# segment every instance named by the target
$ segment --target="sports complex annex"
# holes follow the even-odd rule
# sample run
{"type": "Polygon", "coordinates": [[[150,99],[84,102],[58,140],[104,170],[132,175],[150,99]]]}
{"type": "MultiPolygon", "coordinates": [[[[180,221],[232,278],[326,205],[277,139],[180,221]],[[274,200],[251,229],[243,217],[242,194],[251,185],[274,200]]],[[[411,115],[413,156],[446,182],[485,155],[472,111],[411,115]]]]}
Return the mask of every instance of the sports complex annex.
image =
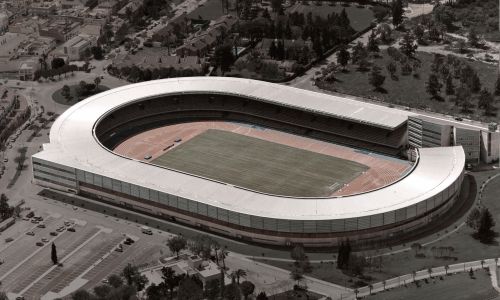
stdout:
{"type": "Polygon", "coordinates": [[[141,131],[168,125],[199,120],[224,120],[249,123],[297,135],[340,144],[360,151],[390,156],[403,155],[407,150],[407,122],[412,113],[339,97],[248,79],[204,77],[191,77],[160,80],[129,85],[95,95],[71,107],[56,120],[50,131],[50,143],[43,145],[43,151],[32,156],[34,182],[45,187],[68,191],[144,212],[235,238],[268,244],[284,245],[292,243],[302,243],[307,246],[331,246],[348,237],[351,241],[379,240],[404,234],[428,224],[446,212],[456,202],[464,175],[465,155],[461,146],[415,149],[412,167],[397,180],[375,189],[341,196],[311,197],[296,197],[262,192],[124,156],[113,151],[114,147],[124,139],[141,131]]]}

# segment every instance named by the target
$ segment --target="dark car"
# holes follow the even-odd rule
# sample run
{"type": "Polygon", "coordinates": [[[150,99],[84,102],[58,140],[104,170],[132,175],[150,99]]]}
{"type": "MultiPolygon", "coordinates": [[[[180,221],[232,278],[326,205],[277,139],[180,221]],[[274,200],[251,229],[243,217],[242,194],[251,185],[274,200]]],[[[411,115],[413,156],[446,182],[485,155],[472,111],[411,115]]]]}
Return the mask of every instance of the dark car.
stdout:
{"type": "Polygon", "coordinates": [[[27,218],[31,218],[34,217],[34,212],[29,212],[26,216],[27,218]]]}
{"type": "Polygon", "coordinates": [[[74,227],[70,227],[66,230],[70,232],[75,232],[76,231],[74,227]]]}
{"type": "Polygon", "coordinates": [[[44,246],[44,243],[42,242],[36,242],[36,246],[44,246]]]}
{"type": "Polygon", "coordinates": [[[56,236],[59,234],[56,232],[50,232],[49,234],[52,236],[56,236]]]}

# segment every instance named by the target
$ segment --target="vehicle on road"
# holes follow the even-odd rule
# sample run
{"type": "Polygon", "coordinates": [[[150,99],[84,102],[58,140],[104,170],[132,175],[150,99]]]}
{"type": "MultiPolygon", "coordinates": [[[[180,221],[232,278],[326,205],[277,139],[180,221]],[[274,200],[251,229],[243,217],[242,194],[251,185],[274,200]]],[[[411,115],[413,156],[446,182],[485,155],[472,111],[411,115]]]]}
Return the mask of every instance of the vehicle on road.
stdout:
{"type": "Polygon", "coordinates": [[[153,234],[151,229],[148,227],[145,226],[141,227],[141,232],[144,234],[151,235],[153,234]]]}
{"type": "Polygon", "coordinates": [[[34,236],[35,235],[33,231],[30,231],[26,233],[27,235],[34,236]]]}
{"type": "Polygon", "coordinates": [[[76,231],[74,227],[70,227],[66,230],[70,232],[75,232],[76,231]]]}
{"type": "Polygon", "coordinates": [[[44,246],[44,243],[42,242],[36,242],[36,246],[44,246]]]}
{"type": "Polygon", "coordinates": [[[62,232],[67,228],[65,226],[61,226],[55,230],[58,232],[62,232]]]}
{"type": "Polygon", "coordinates": [[[41,241],[44,243],[46,243],[50,241],[46,238],[41,238],[41,241]]]}
{"type": "Polygon", "coordinates": [[[56,232],[50,232],[49,234],[52,236],[56,236],[59,234],[56,232]]]}

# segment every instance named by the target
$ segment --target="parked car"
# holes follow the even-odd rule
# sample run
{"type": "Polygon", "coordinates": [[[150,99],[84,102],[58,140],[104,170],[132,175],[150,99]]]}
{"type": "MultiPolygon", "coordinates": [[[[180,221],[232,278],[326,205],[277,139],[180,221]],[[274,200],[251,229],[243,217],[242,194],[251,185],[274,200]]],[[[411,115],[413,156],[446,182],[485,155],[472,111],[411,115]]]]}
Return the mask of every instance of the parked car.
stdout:
{"type": "Polygon", "coordinates": [[[44,243],[42,242],[36,242],[36,246],[44,246],[44,243]]]}
{"type": "Polygon", "coordinates": [[[66,230],[70,232],[75,232],[76,231],[74,227],[70,227],[66,230]]]}
{"type": "Polygon", "coordinates": [[[36,226],[39,228],[46,228],[45,224],[41,223],[36,226]]]}
{"type": "Polygon", "coordinates": [[[29,212],[26,216],[27,218],[31,218],[34,217],[34,212],[30,211],[32,212],[29,212]]]}
{"type": "Polygon", "coordinates": [[[33,220],[32,218],[31,223],[37,224],[40,222],[38,220],[34,219],[33,220]]]}
{"type": "Polygon", "coordinates": [[[26,233],[27,235],[34,236],[35,235],[33,231],[30,231],[26,233]]]}
{"type": "Polygon", "coordinates": [[[49,242],[50,241],[46,238],[41,238],[41,241],[45,243],[49,242]]]}
{"type": "Polygon", "coordinates": [[[55,230],[58,232],[61,232],[65,230],[67,228],[65,226],[61,226],[55,230]]]}
{"type": "Polygon", "coordinates": [[[144,226],[141,228],[141,232],[148,235],[152,235],[153,234],[151,229],[145,226],[144,226]]]}
{"type": "Polygon", "coordinates": [[[59,234],[56,232],[50,232],[49,234],[52,236],[56,236],[59,234]]]}

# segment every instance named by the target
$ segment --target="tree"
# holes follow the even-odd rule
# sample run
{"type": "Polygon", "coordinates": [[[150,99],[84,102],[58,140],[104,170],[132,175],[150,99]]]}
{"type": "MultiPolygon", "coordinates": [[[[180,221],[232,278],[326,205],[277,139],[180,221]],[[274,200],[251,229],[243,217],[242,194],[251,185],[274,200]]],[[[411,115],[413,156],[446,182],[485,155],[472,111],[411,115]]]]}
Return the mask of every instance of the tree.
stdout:
{"type": "Polygon", "coordinates": [[[63,67],[65,64],[65,62],[63,58],[55,57],[57,58],[55,58],[51,61],[51,65],[52,69],[57,69],[63,67]]]}
{"type": "Polygon", "coordinates": [[[75,300],[90,300],[95,298],[92,295],[92,294],[85,290],[77,290],[76,292],[72,294],[72,299],[75,300]]]}
{"type": "Polygon", "coordinates": [[[99,85],[101,82],[101,78],[99,77],[97,77],[94,79],[95,89],[97,92],[99,89],[99,85]]]}
{"type": "Polygon", "coordinates": [[[370,34],[367,46],[367,50],[370,52],[377,53],[380,51],[378,44],[378,41],[374,30],[372,30],[371,34],[370,34]]]}
{"type": "Polygon", "coordinates": [[[206,283],[205,288],[204,294],[207,299],[209,300],[213,300],[217,299],[220,294],[221,290],[220,287],[221,285],[220,280],[216,279],[217,280],[211,280],[206,283]]]}
{"type": "Polygon", "coordinates": [[[241,293],[240,286],[233,281],[233,282],[224,289],[224,299],[227,300],[240,300],[241,298],[241,293]]]}
{"type": "Polygon", "coordinates": [[[489,244],[493,241],[495,234],[493,230],[492,229],[495,225],[495,223],[491,214],[487,208],[483,208],[481,211],[481,215],[480,220],[479,227],[476,234],[477,237],[482,243],[489,244]]]}
{"type": "Polygon", "coordinates": [[[466,85],[462,86],[460,86],[456,89],[455,93],[456,101],[455,99],[456,104],[460,105],[463,112],[468,112],[471,106],[470,97],[471,97],[471,93],[470,88],[466,85]]]}
{"type": "Polygon", "coordinates": [[[484,109],[484,114],[487,115],[491,114],[494,108],[493,104],[494,98],[490,91],[484,88],[483,88],[479,96],[478,107],[484,109]]]}
{"type": "Polygon", "coordinates": [[[413,35],[411,33],[407,32],[403,37],[402,41],[399,43],[401,52],[405,54],[408,57],[413,57],[418,47],[419,46],[415,43],[413,35]]]}
{"type": "Polygon", "coordinates": [[[128,286],[136,286],[134,287],[139,291],[143,290],[145,286],[148,282],[148,280],[146,276],[140,274],[137,267],[130,264],[130,263],[122,270],[122,275],[125,279],[128,286]]]}
{"type": "Polygon", "coordinates": [[[247,297],[252,294],[254,292],[255,286],[252,282],[248,281],[245,281],[241,283],[240,288],[242,293],[243,293],[245,300],[249,298],[247,297]]]}
{"type": "Polygon", "coordinates": [[[390,61],[386,66],[386,68],[390,75],[392,79],[396,79],[395,74],[397,70],[397,67],[394,61],[390,61]]]}
{"type": "Polygon", "coordinates": [[[170,298],[173,299],[173,293],[174,289],[178,286],[181,279],[181,277],[175,274],[175,272],[172,268],[168,267],[163,267],[161,270],[163,282],[168,290],[170,291],[170,298]]]}
{"type": "Polygon", "coordinates": [[[496,96],[500,96],[500,75],[496,77],[498,78],[497,79],[495,83],[494,91],[494,95],[496,96]]]}
{"type": "Polygon", "coordinates": [[[431,95],[431,98],[436,99],[440,98],[439,94],[442,87],[442,85],[439,80],[438,76],[434,73],[431,73],[428,80],[426,87],[426,91],[431,95]]]}
{"type": "Polygon", "coordinates": [[[236,270],[231,273],[232,277],[236,278],[236,281],[239,285],[240,283],[240,278],[242,277],[246,277],[247,274],[245,270],[241,269],[238,269],[236,270]]]}
{"type": "Polygon", "coordinates": [[[274,58],[272,59],[276,58],[277,54],[277,50],[275,41],[273,40],[270,45],[268,52],[269,57],[274,58]]]}
{"type": "Polygon", "coordinates": [[[380,36],[381,43],[388,44],[392,41],[392,29],[389,24],[384,23],[380,25],[377,30],[380,36]]]}
{"type": "Polygon", "coordinates": [[[197,300],[202,299],[203,293],[202,288],[190,277],[185,277],[185,278],[181,280],[179,286],[177,294],[179,300],[197,300]]]}
{"type": "Polygon", "coordinates": [[[234,56],[232,51],[232,47],[229,45],[225,45],[217,47],[216,46],[215,53],[215,60],[217,64],[221,69],[223,75],[225,72],[230,70],[230,66],[233,62],[234,60],[234,56]]]}
{"type": "Polygon", "coordinates": [[[106,299],[106,298],[110,293],[112,289],[112,287],[108,285],[104,284],[103,285],[99,285],[94,287],[93,289],[94,293],[98,298],[102,299],[106,299]]]}
{"type": "Polygon", "coordinates": [[[8,198],[5,194],[2,193],[0,196],[0,216],[2,220],[4,220],[11,217],[13,213],[13,209],[8,203],[9,199],[8,198]]]}
{"type": "Polygon", "coordinates": [[[112,287],[117,288],[121,287],[123,285],[123,281],[121,277],[119,275],[113,274],[107,278],[109,283],[112,287]]]}
{"type": "Polygon", "coordinates": [[[181,250],[186,249],[187,243],[187,241],[181,236],[174,236],[168,240],[167,245],[172,252],[176,254],[177,258],[179,258],[179,254],[181,250]]]}
{"type": "Polygon", "coordinates": [[[98,60],[102,60],[103,58],[103,51],[101,47],[99,46],[95,46],[91,48],[91,52],[94,58],[94,59],[98,60]]]}
{"type": "Polygon", "coordinates": [[[64,85],[61,91],[61,95],[67,100],[69,100],[71,96],[70,87],[68,85],[64,85]]]}
{"type": "Polygon", "coordinates": [[[382,86],[385,80],[385,76],[381,75],[380,69],[378,66],[374,66],[371,71],[369,79],[369,83],[373,86],[375,91],[380,91],[382,90],[382,86]]]}
{"type": "Polygon", "coordinates": [[[348,50],[346,48],[344,44],[343,47],[342,45],[339,52],[337,55],[337,63],[341,65],[341,67],[342,65],[344,72],[346,68],[345,68],[348,63],[350,59],[350,54],[348,50]]]}
{"type": "Polygon", "coordinates": [[[418,43],[422,43],[424,42],[423,38],[425,33],[424,25],[423,27],[421,24],[419,24],[413,29],[413,33],[416,38],[418,43]]]}
{"type": "Polygon", "coordinates": [[[52,243],[51,250],[51,258],[54,265],[58,264],[58,260],[57,251],[56,247],[54,243],[52,243]]]}
{"type": "Polygon", "coordinates": [[[400,0],[395,0],[397,1],[393,1],[392,10],[392,21],[395,28],[396,26],[396,28],[400,26],[403,20],[403,14],[404,14],[402,1],[400,0]]]}
{"type": "Polygon", "coordinates": [[[295,260],[296,262],[303,261],[306,255],[303,247],[301,244],[296,244],[292,250],[291,253],[291,258],[295,260]]]}
{"type": "Polygon", "coordinates": [[[453,95],[455,91],[455,88],[453,82],[453,76],[450,74],[449,74],[446,79],[445,89],[446,95],[453,95]]]}
{"type": "Polygon", "coordinates": [[[298,283],[299,282],[304,278],[303,276],[303,272],[302,268],[296,267],[294,267],[290,273],[290,278],[298,283]]]}
{"type": "Polygon", "coordinates": [[[359,42],[352,48],[352,52],[351,59],[353,64],[357,64],[361,59],[366,58],[367,54],[367,52],[363,44],[364,43],[359,42]]]}
{"type": "Polygon", "coordinates": [[[468,35],[468,40],[469,44],[473,47],[477,47],[479,44],[479,38],[477,33],[475,29],[476,28],[471,28],[468,35]]]}

